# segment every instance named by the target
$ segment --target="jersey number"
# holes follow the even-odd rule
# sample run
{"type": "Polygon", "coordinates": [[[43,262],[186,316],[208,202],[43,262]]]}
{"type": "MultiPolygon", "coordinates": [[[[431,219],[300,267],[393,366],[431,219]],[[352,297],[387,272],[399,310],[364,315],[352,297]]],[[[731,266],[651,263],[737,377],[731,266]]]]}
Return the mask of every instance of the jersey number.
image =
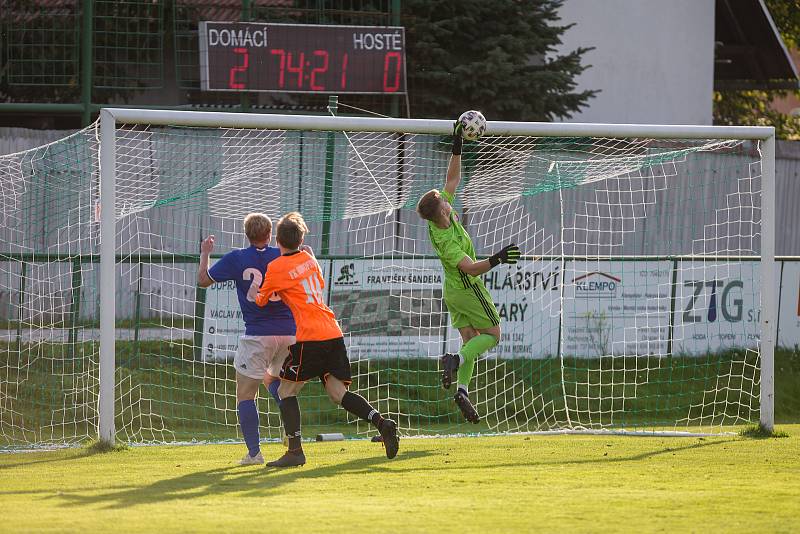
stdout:
{"type": "MultiPolygon", "coordinates": [[[[248,268],[243,271],[243,280],[247,281],[251,281],[246,297],[249,302],[255,302],[261,285],[263,280],[263,275],[257,268],[248,268]]],[[[281,301],[280,297],[274,292],[269,299],[271,301],[281,301]]]]}
{"type": "Polygon", "coordinates": [[[321,282],[317,273],[312,273],[311,276],[301,281],[302,284],[307,296],[306,302],[309,303],[323,304],[323,294],[321,282]]]}

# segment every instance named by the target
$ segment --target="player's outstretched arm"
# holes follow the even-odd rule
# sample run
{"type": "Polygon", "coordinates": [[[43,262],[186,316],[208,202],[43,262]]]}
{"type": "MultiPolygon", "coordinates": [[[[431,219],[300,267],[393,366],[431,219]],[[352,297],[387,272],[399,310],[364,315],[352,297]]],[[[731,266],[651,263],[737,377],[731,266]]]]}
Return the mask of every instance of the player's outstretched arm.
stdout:
{"type": "Polygon", "coordinates": [[[214,235],[210,235],[201,242],[200,249],[201,252],[200,257],[200,262],[197,277],[197,285],[204,288],[211,286],[215,281],[209,276],[208,271],[210,254],[213,250],[215,237],[214,235]]]}
{"type": "Polygon", "coordinates": [[[457,265],[460,270],[465,273],[472,276],[478,276],[487,272],[496,266],[501,263],[508,264],[516,264],[521,256],[519,247],[514,244],[510,244],[505,247],[485,260],[473,261],[468,257],[464,257],[457,265]]]}
{"type": "Polygon", "coordinates": [[[463,139],[461,132],[463,127],[460,121],[454,122],[453,135],[452,154],[449,163],[444,190],[454,196],[461,179],[461,157],[463,145],[463,139]]]}

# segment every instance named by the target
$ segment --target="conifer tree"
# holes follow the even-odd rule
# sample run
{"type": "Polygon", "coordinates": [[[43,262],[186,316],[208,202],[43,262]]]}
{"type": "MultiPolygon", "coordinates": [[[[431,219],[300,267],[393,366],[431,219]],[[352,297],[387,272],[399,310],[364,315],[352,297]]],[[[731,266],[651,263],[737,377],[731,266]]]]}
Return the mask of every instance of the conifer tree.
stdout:
{"type": "Polygon", "coordinates": [[[491,120],[547,121],[566,118],[585,105],[596,91],[577,91],[575,78],[587,67],[581,63],[582,55],[591,48],[579,48],[563,55],[556,52],[561,36],[570,26],[561,24],[557,13],[563,0],[402,0],[403,24],[406,28],[408,78],[411,112],[414,117],[452,117],[467,109],[480,109],[491,120]]]}

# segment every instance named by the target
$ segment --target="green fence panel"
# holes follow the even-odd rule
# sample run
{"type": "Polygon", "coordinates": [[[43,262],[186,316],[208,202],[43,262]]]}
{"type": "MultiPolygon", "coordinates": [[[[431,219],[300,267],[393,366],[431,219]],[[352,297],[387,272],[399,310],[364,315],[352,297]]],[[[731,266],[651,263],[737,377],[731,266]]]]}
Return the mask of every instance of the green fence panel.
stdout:
{"type": "Polygon", "coordinates": [[[94,3],[94,87],[99,88],[126,89],[149,89],[162,88],[164,84],[164,2],[149,0],[101,0],[94,3]]]}
{"type": "Polygon", "coordinates": [[[47,3],[27,1],[5,3],[0,13],[5,31],[5,76],[9,86],[75,86],[79,85],[80,61],[80,29],[81,2],[77,0],[47,3]]]}

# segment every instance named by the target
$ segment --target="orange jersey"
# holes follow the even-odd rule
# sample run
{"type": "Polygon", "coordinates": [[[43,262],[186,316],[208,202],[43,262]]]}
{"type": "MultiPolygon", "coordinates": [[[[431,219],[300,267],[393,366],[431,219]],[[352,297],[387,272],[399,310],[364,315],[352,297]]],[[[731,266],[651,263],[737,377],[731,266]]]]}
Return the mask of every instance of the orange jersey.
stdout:
{"type": "Polygon", "coordinates": [[[298,342],[305,341],[324,341],[344,336],[332,310],[326,306],[323,300],[325,282],[320,268],[315,258],[304,250],[279,257],[268,264],[264,279],[256,299],[256,304],[263,307],[268,303],[270,294],[277,293],[285,304],[291,309],[297,328],[296,338],[298,342]]]}

